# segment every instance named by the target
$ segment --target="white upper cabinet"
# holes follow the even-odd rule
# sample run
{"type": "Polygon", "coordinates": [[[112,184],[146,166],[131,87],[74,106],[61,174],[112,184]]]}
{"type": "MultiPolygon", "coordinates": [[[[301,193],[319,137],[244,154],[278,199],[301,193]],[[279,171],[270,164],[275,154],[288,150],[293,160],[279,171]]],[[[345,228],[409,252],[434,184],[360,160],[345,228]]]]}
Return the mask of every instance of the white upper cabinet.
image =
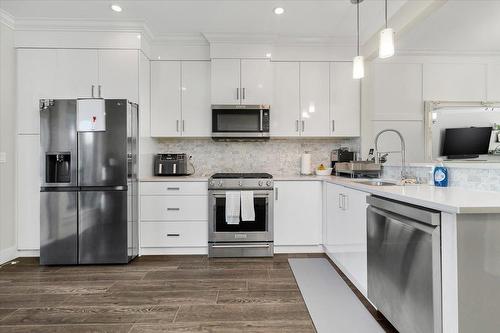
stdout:
{"type": "Polygon", "coordinates": [[[183,61],[181,65],[182,67],[182,85],[181,89],[182,93],[182,135],[194,137],[207,137],[211,136],[211,116],[210,93],[210,62],[206,61],[183,61]]]}
{"type": "Polygon", "coordinates": [[[248,105],[257,104],[271,104],[272,100],[272,87],[273,83],[272,74],[272,65],[269,60],[261,59],[212,59],[211,64],[211,97],[212,104],[244,104],[248,105]]]}
{"type": "Polygon", "coordinates": [[[270,113],[270,134],[277,137],[298,136],[299,134],[300,106],[299,62],[276,62],[273,64],[274,70],[274,95],[273,102],[270,113]]]}
{"type": "Polygon", "coordinates": [[[139,52],[136,50],[99,50],[99,83],[101,90],[102,97],[108,99],[127,99],[137,104],[139,92],[138,84],[139,80],[139,52]]]}
{"type": "Polygon", "coordinates": [[[341,137],[354,137],[360,135],[360,80],[356,80],[352,79],[352,63],[347,63],[337,62],[335,63],[330,63],[330,107],[331,129],[331,135],[341,137]]]}
{"type": "Polygon", "coordinates": [[[482,101],[486,100],[486,65],[482,64],[425,64],[423,73],[424,81],[424,100],[457,101],[482,101]]]}
{"type": "Polygon", "coordinates": [[[57,50],[56,71],[56,96],[52,96],[55,98],[69,99],[91,97],[92,95],[92,86],[94,86],[94,92],[97,97],[98,70],[97,72],[99,60],[97,50],[63,49],[57,50]]]}
{"type": "Polygon", "coordinates": [[[178,61],[153,61],[151,64],[151,136],[156,137],[172,137],[181,135],[181,63],[178,61]]]}
{"type": "Polygon", "coordinates": [[[19,134],[37,134],[40,132],[39,115],[39,100],[43,98],[54,98],[56,91],[56,68],[57,50],[52,49],[48,50],[36,49],[21,49],[17,51],[17,125],[19,134]]]}
{"type": "Polygon", "coordinates": [[[241,59],[241,103],[251,105],[265,104],[270,105],[272,104],[273,77],[272,63],[268,60],[247,59],[241,59]]]}
{"type": "Polygon", "coordinates": [[[321,182],[315,181],[275,181],[275,188],[274,217],[274,244],[277,246],[306,245],[311,246],[321,244],[322,208],[322,186],[321,182]]]}
{"type": "Polygon", "coordinates": [[[211,98],[212,104],[240,104],[241,99],[240,82],[240,59],[212,59],[211,64],[211,98]]]}
{"type": "Polygon", "coordinates": [[[300,96],[301,104],[300,108],[301,118],[301,131],[303,136],[316,137],[326,137],[330,135],[330,125],[329,96],[330,92],[329,83],[329,62],[300,62],[300,96]]]}

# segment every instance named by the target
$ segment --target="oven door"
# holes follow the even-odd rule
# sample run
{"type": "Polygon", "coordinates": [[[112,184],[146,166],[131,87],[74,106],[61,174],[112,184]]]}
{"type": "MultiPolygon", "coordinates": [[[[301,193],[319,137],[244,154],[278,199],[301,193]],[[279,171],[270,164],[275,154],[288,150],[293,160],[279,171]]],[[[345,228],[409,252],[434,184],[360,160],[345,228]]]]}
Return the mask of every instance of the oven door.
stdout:
{"type": "Polygon", "coordinates": [[[209,224],[209,242],[273,242],[273,190],[260,191],[254,190],[254,198],[255,221],[242,221],[238,224],[227,224],[225,216],[226,200],[225,191],[210,191],[209,202],[210,211],[209,224]]]}
{"type": "Polygon", "coordinates": [[[233,106],[229,105],[222,105],[220,106],[212,106],[212,135],[214,138],[235,137],[243,138],[248,137],[255,137],[260,138],[265,137],[269,137],[269,108],[267,107],[256,105],[237,105],[233,106]]]}

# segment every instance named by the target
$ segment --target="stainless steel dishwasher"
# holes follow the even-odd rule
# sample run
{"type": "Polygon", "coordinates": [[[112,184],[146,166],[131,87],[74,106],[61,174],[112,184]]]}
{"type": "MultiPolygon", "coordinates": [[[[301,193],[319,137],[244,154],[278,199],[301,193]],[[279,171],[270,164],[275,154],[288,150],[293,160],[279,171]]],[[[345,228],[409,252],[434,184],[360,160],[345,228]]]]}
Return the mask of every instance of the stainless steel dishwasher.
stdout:
{"type": "Polygon", "coordinates": [[[368,298],[377,308],[394,326],[401,333],[442,333],[441,298],[441,261],[440,212],[395,201],[375,196],[367,197],[368,206],[367,211],[367,224],[368,298]]]}

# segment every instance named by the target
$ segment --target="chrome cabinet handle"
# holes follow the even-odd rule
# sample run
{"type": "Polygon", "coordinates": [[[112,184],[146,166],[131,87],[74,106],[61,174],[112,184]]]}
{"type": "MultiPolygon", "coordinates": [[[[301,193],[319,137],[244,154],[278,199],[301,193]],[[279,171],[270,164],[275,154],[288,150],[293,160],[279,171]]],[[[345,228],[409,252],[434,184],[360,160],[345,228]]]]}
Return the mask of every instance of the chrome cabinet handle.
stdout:
{"type": "Polygon", "coordinates": [[[276,186],[275,191],[275,201],[279,200],[278,199],[278,190],[279,190],[276,186]]]}
{"type": "Polygon", "coordinates": [[[335,120],[332,120],[332,132],[336,131],[335,130],[335,120]]]}
{"type": "Polygon", "coordinates": [[[180,208],[167,208],[167,211],[180,211],[180,208]]]}
{"type": "Polygon", "coordinates": [[[242,99],[244,100],[246,96],[246,88],[242,88],[242,99]]]}
{"type": "Polygon", "coordinates": [[[338,200],[338,208],[342,209],[342,196],[344,195],[340,194],[339,193],[338,200]]]}
{"type": "Polygon", "coordinates": [[[239,88],[236,88],[236,99],[239,100],[239,88]]]}
{"type": "Polygon", "coordinates": [[[299,120],[296,120],[296,132],[299,132],[299,120]]]}
{"type": "Polygon", "coordinates": [[[180,187],[167,187],[167,190],[173,190],[177,191],[180,190],[180,187]]]}
{"type": "Polygon", "coordinates": [[[181,235],[178,233],[169,233],[168,232],[167,237],[178,237],[181,235]]]}
{"type": "Polygon", "coordinates": [[[185,129],[185,120],[182,120],[182,130],[184,133],[185,129]]]}
{"type": "Polygon", "coordinates": [[[302,120],[302,132],[304,132],[305,128],[305,122],[306,121],[302,120]]]}
{"type": "Polygon", "coordinates": [[[176,120],[176,131],[179,132],[179,120],[176,120]]]}
{"type": "Polygon", "coordinates": [[[91,97],[94,98],[94,90],[95,86],[93,84],[91,87],[91,97]]]}
{"type": "Polygon", "coordinates": [[[348,210],[348,197],[347,195],[343,195],[343,210],[348,210]]]}
{"type": "Polygon", "coordinates": [[[98,85],[98,98],[101,98],[102,97],[101,92],[101,85],[98,85]]]}

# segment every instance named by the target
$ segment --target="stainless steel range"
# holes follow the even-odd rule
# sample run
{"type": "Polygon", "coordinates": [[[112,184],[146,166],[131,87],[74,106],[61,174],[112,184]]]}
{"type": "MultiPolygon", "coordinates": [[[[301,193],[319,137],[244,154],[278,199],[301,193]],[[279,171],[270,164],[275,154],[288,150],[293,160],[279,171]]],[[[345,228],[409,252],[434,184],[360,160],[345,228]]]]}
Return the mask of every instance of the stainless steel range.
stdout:
{"type": "Polygon", "coordinates": [[[208,186],[209,194],[209,257],[262,257],[273,256],[273,185],[272,175],[265,173],[219,173],[213,175],[209,180],[208,186]]]}

